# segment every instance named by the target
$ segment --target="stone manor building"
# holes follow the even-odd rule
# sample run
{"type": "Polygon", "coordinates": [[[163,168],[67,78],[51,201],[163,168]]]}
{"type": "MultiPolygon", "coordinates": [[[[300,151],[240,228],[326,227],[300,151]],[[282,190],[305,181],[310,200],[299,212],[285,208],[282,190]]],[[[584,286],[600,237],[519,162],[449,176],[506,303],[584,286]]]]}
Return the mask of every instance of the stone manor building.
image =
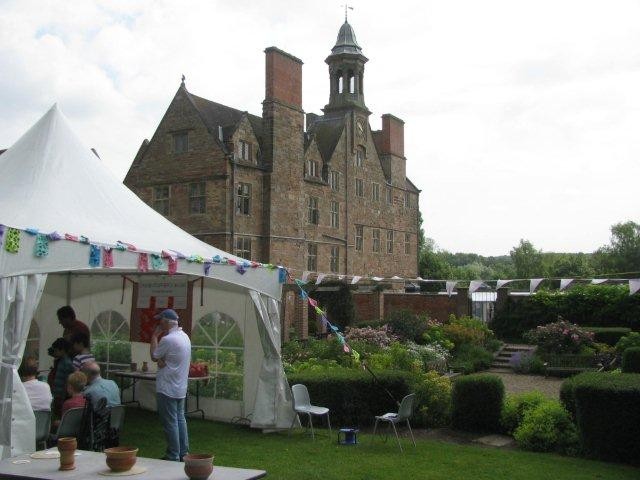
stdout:
{"type": "Polygon", "coordinates": [[[365,58],[350,24],[346,20],[340,29],[336,43],[326,61],[329,68],[330,96],[322,115],[302,111],[302,60],[274,47],[266,48],[265,96],[261,117],[197,96],[188,91],[183,80],[151,140],[143,142],[124,181],[138,196],[177,225],[206,242],[247,259],[284,265],[292,269],[297,277],[304,271],[353,275],[416,277],[418,268],[417,246],[419,189],[406,177],[406,159],[404,149],[404,121],[390,114],[382,114],[382,130],[372,132],[368,120],[371,113],[365,103],[365,58]]]}

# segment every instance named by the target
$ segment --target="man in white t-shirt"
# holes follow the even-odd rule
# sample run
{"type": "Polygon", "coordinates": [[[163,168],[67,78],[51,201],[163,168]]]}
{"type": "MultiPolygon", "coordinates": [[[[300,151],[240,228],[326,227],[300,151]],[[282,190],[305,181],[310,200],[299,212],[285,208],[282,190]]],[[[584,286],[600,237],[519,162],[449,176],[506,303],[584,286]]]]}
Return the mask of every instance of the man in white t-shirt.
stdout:
{"type": "Polygon", "coordinates": [[[26,357],[23,361],[18,371],[31,404],[33,411],[51,411],[52,397],[51,389],[47,383],[37,380],[38,368],[37,361],[32,357],[26,357]]]}
{"type": "Polygon", "coordinates": [[[166,453],[163,460],[182,461],[184,456],[189,450],[186,420],[184,414],[188,383],[188,378],[191,355],[191,343],[189,338],[178,325],[178,315],[173,309],[167,309],[155,316],[161,321],[151,336],[150,349],[151,358],[159,365],[156,379],[157,405],[159,415],[165,434],[167,445],[166,453]],[[164,336],[159,341],[158,339],[163,332],[164,336]]]}

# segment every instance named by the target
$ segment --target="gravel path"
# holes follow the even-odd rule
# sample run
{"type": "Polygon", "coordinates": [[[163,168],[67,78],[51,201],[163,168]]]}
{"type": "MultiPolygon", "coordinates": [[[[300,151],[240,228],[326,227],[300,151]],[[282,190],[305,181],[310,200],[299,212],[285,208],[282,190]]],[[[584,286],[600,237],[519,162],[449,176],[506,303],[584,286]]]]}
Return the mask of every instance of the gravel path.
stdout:
{"type": "Polygon", "coordinates": [[[564,379],[534,375],[529,375],[519,374],[490,370],[489,372],[502,378],[505,386],[506,393],[521,393],[536,390],[540,391],[551,398],[558,399],[561,385],[564,379]]]}

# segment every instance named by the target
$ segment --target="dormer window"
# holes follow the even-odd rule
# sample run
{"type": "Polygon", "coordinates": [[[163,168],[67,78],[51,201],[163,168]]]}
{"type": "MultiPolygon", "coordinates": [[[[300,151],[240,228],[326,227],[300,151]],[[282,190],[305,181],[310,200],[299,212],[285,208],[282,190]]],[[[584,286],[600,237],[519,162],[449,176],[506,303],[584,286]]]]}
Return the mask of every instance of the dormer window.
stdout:
{"type": "Polygon", "coordinates": [[[366,156],[366,151],[364,147],[360,146],[358,146],[356,152],[356,162],[355,160],[356,167],[363,167],[366,156]]]}
{"type": "Polygon", "coordinates": [[[238,147],[237,155],[239,160],[246,161],[252,161],[251,148],[251,144],[241,139],[238,143],[238,147]]]}
{"type": "Polygon", "coordinates": [[[307,169],[306,173],[308,177],[311,177],[318,178],[320,173],[319,168],[318,162],[313,160],[307,160],[307,166],[306,164],[307,169]]]}
{"type": "Polygon", "coordinates": [[[173,134],[173,149],[175,154],[186,153],[188,150],[188,132],[182,132],[173,134]]]}

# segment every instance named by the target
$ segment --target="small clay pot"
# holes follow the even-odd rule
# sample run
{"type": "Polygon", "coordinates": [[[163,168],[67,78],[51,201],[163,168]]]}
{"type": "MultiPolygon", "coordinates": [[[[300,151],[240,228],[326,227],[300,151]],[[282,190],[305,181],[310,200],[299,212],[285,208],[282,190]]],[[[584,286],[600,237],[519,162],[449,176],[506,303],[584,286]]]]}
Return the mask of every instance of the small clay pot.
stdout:
{"type": "Polygon", "coordinates": [[[57,447],[60,453],[60,465],[59,470],[66,471],[75,469],[75,452],[77,448],[77,442],[75,437],[62,437],[57,440],[57,447]]]}
{"type": "Polygon", "coordinates": [[[116,447],[105,449],[104,452],[106,456],[106,465],[114,472],[122,472],[130,470],[136,464],[138,448],[123,446],[116,447]]]}
{"type": "Polygon", "coordinates": [[[209,454],[186,454],[183,459],[185,465],[184,469],[187,476],[192,480],[207,480],[213,471],[213,460],[214,456],[209,454]]]}

